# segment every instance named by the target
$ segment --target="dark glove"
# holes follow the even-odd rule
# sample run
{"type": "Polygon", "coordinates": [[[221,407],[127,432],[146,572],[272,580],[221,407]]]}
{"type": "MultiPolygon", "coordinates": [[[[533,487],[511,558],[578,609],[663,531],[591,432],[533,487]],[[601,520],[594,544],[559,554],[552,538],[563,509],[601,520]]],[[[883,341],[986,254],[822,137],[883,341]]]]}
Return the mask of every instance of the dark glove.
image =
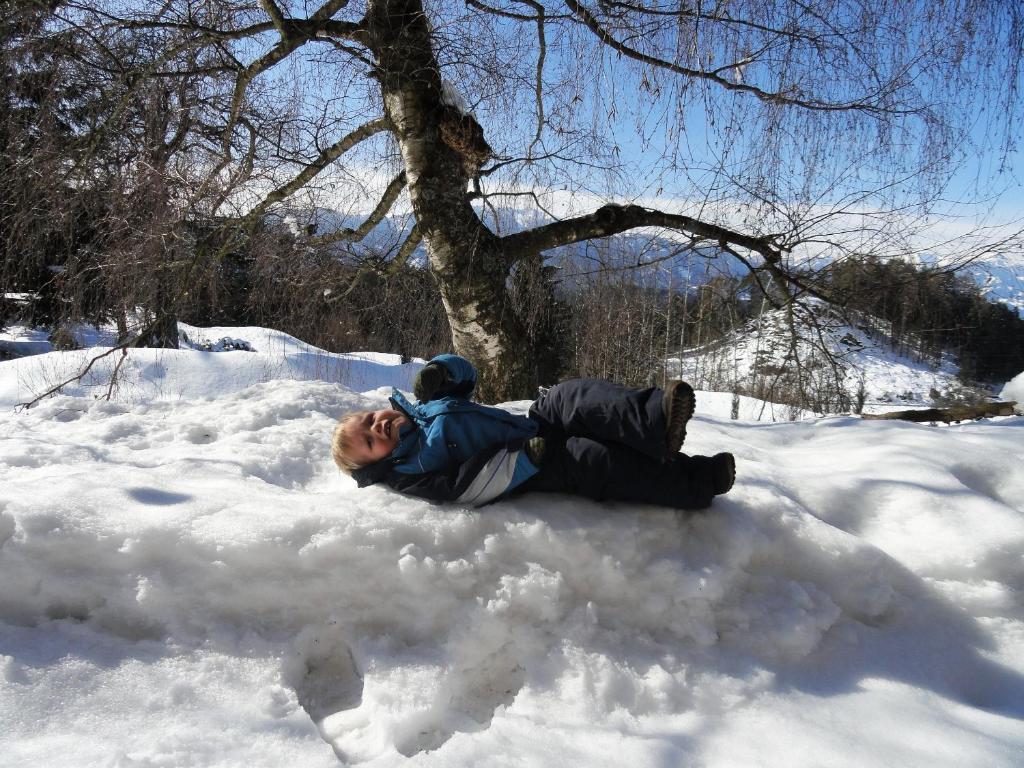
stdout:
{"type": "Polygon", "coordinates": [[[528,457],[535,467],[540,467],[544,457],[546,447],[544,438],[538,436],[528,440],[524,449],[528,457]]]}
{"type": "Polygon", "coordinates": [[[421,402],[427,402],[434,398],[445,386],[450,380],[450,376],[446,368],[440,363],[432,362],[423,367],[416,376],[413,387],[413,392],[416,399],[421,402]]]}
{"type": "Polygon", "coordinates": [[[351,477],[356,480],[358,488],[361,488],[378,483],[386,477],[391,471],[394,461],[387,458],[356,469],[351,472],[351,477]]]}

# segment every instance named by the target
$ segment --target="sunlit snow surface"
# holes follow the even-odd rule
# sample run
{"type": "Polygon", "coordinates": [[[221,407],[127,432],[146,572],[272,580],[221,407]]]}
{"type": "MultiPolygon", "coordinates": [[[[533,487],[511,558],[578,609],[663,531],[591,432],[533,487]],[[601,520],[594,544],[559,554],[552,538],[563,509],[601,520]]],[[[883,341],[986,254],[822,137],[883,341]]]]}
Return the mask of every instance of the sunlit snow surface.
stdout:
{"type": "Polygon", "coordinates": [[[336,766],[339,759],[372,766],[1019,766],[1024,754],[1024,417],[942,427],[838,417],[775,424],[754,422],[757,403],[744,400],[740,421],[729,421],[730,396],[701,392],[686,450],[737,454],[738,486],[706,513],[686,516],[664,509],[534,494],[478,510],[419,502],[376,488],[360,490],[329,461],[328,437],[336,416],[350,408],[382,406],[392,382],[406,388],[418,365],[399,365],[395,356],[348,356],[344,366],[356,390],[315,378],[316,366],[341,382],[338,359],[252,329],[211,329],[208,340],[241,337],[258,349],[274,338],[291,350],[284,354],[252,352],[135,351],[118,400],[105,402],[100,381],[14,415],[26,380],[45,378],[80,353],[42,355],[0,364],[0,764],[7,766],[336,766]]]}

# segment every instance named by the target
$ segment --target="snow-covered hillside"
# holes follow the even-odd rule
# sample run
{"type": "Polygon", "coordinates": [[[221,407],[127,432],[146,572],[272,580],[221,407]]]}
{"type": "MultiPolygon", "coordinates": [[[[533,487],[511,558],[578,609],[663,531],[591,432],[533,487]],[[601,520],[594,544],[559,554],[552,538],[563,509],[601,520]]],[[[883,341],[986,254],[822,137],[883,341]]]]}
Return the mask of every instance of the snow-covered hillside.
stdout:
{"type": "Polygon", "coordinates": [[[791,400],[800,384],[831,406],[819,410],[852,411],[862,390],[865,412],[934,405],[935,395],[952,396],[965,390],[957,378],[957,364],[948,356],[938,360],[923,360],[893,351],[883,322],[866,316],[854,323],[826,304],[812,300],[791,310],[775,310],[758,317],[722,341],[694,349],[680,359],[669,360],[669,372],[705,387],[726,388],[739,386],[742,391],[763,394],[770,399],[791,400]],[[795,342],[791,328],[796,330],[795,342]]]}
{"type": "Polygon", "coordinates": [[[53,353],[0,364],[0,752],[4,766],[337,766],[549,766],[1017,766],[1024,751],[1024,467],[1024,416],[944,427],[837,417],[771,424],[746,418],[762,411],[745,399],[740,420],[729,420],[730,395],[701,392],[685,450],[737,454],[738,486],[703,514],[534,494],[479,509],[427,504],[376,488],[360,489],[335,469],[327,453],[331,427],[345,409],[382,406],[392,383],[405,388],[417,367],[380,354],[345,357],[353,385],[315,379],[334,359],[272,332],[228,328],[189,332],[190,338],[246,340],[256,351],[132,351],[130,378],[109,402],[99,381],[15,414],[25,381],[45,379],[81,353],[53,353]],[[274,369],[260,350],[276,343],[289,350],[274,369]]]}

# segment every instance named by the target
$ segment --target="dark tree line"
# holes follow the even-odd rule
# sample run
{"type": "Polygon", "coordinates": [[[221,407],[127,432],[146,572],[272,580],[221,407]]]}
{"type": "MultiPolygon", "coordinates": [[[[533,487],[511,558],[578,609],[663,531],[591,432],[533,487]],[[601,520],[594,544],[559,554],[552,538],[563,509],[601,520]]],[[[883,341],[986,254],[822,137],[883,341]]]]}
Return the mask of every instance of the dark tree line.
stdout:
{"type": "Polygon", "coordinates": [[[900,260],[873,260],[851,259],[832,264],[821,277],[843,305],[886,321],[893,349],[904,354],[915,354],[923,358],[937,358],[944,352],[953,352],[959,362],[961,379],[988,382],[1006,381],[1024,370],[1024,323],[1018,310],[986,298],[977,284],[967,276],[931,269],[900,260]]]}
{"type": "Polygon", "coordinates": [[[171,308],[183,297],[182,280],[198,278],[194,246],[176,196],[176,174],[169,160],[185,141],[180,95],[156,82],[135,87],[121,75],[148,54],[146,40],[101,51],[109,67],[94,66],[99,53],[87,35],[51,34],[54,15],[69,5],[63,0],[6,1],[0,4],[0,65],[7,87],[0,105],[0,169],[4,181],[0,199],[0,286],[5,294],[32,293],[31,320],[57,328],[72,321],[115,322],[139,344],[176,345],[171,308]],[[134,328],[128,329],[128,314],[133,315],[134,328]]]}
{"type": "MultiPolygon", "coordinates": [[[[79,93],[64,86],[56,63],[59,59],[51,44],[21,45],[24,40],[39,36],[50,10],[43,5],[21,4],[7,0],[0,2],[0,75],[5,85],[0,94],[0,281],[3,294],[33,292],[37,298],[32,303],[33,319],[39,324],[56,322],[63,312],[57,287],[58,273],[64,269],[67,255],[85,250],[94,239],[91,210],[65,182],[60,160],[68,154],[73,138],[73,109],[61,104],[64,93],[68,103],[74,103],[79,93]]],[[[10,298],[0,308],[8,314],[16,308],[10,298]]]]}

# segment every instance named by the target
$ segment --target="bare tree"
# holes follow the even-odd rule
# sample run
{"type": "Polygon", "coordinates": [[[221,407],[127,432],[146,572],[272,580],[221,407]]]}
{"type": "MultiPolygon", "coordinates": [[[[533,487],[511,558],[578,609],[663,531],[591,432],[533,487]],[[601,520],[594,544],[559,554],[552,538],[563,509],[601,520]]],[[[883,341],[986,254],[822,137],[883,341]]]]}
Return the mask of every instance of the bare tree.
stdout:
{"type": "Polygon", "coordinates": [[[106,69],[124,94],[89,131],[102,135],[142,90],[192,82],[203,96],[188,112],[188,125],[170,168],[190,184],[178,204],[193,215],[257,221],[276,211],[302,207],[301,195],[346,183],[377,191],[362,222],[331,232],[309,233],[310,243],[357,242],[405,199],[416,222],[407,242],[393,252],[403,260],[422,239],[436,277],[457,351],[473,359],[481,371],[484,396],[498,400],[530,393],[540,351],[510,293],[518,265],[534,269],[557,247],[640,229],[657,229],[680,242],[721,248],[788,291],[783,301],[816,289],[797,270],[802,259],[832,248],[851,253],[900,245],[913,248],[912,223],[933,209],[969,149],[977,145],[979,115],[997,152],[1011,150],[1018,113],[1023,21],[1018,4],[995,2],[876,3],[869,0],[720,0],[704,3],[507,0],[452,2],[413,0],[173,0],[129,3],[118,0],[75,0],[58,9],[49,30],[89,41],[93,52],[80,63],[106,69]],[[576,209],[551,208],[544,191],[571,188],[576,209]],[[644,194],[622,197],[619,183],[641,175],[644,194]],[[129,65],[118,51],[140,38],[148,45],[129,65]],[[513,200],[520,209],[515,227],[502,227],[501,212],[513,200]],[[620,143],[634,145],[641,168],[620,152],[620,143]],[[659,202],[663,190],[677,200],[659,202]],[[522,206],[535,200],[534,216],[522,206]]]}

